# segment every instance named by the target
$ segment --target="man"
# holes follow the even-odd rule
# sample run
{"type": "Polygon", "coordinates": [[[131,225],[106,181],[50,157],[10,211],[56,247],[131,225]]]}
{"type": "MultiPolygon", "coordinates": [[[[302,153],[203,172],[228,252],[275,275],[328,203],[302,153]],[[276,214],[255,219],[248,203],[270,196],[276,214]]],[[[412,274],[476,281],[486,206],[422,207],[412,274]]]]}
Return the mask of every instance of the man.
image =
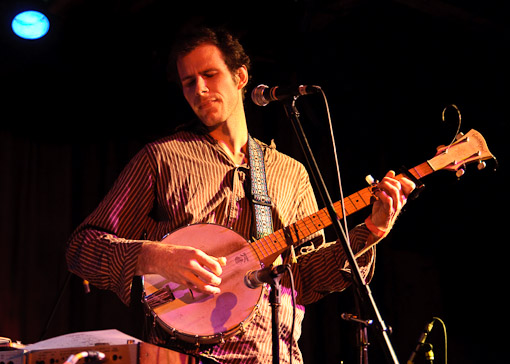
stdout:
{"type": "MultiPolygon", "coordinates": [[[[73,234],[66,249],[69,269],[98,287],[115,291],[124,303],[129,304],[131,284],[135,275],[155,274],[188,288],[191,293],[215,296],[221,294],[222,272],[228,263],[225,256],[212,256],[184,241],[174,244],[161,243],[165,234],[190,224],[213,223],[232,229],[248,240],[254,235],[253,210],[250,193],[250,164],[248,146],[249,137],[243,103],[245,86],[248,82],[250,62],[239,42],[226,32],[201,28],[176,45],[176,65],[184,96],[199,120],[195,125],[148,145],[135,156],[119,177],[114,186],[99,206],[73,234]]],[[[302,362],[302,356],[297,346],[304,314],[304,305],[316,301],[329,292],[343,290],[350,284],[349,271],[341,244],[323,244],[313,252],[302,256],[292,266],[297,292],[297,312],[294,332],[291,338],[292,305],[289,276],[283,276],[280,315],[280,363],[288,363],[291,350],[294,364],[302,362]]],[[[275,231],[317,212],[317,204],[304,166],[270,146],[256,141],[263,151],[268,193],[272,201],[271,213],[275,231]]],[[[378,185],[377,199],[366,222],[349,232],[353,252],[365,252],[357,259],[362,273],[369,280],[373,272],[374,245],[389,232],[408,195],[414,188],[414,184],[405,178],[397,181],[393,172],[389,172],[378,185]]],[[[211,346],[197,346],[195,352],[206,362],[235,363],[272,363],[271,318],[267,292],[265,287],[256,316],[237,334],[211,346]]],[[[155,343],[187,350],[187,346],[175,343],[170,332],[162,330],[156,322],[149,339],[155,343]]],[[[310,236],[320,245],[323,240],[323,232],[310,236]]],[[[282,258],[285,263],[291,263],[290,254],[285,253],[282,258]]]]}

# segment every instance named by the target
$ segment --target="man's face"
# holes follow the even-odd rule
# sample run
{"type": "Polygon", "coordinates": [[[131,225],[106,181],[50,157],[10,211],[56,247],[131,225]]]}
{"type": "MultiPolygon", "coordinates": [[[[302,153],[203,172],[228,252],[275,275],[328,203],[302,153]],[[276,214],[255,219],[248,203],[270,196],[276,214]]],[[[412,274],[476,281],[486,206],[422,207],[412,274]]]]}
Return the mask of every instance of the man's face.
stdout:
{"type": "Polygon", "coordinates": [[[242,93],[242,88],[246,84],[241,81],[244,75],[236,74],[233,78],[232,74],[225,63],[221,53],[216,46],[208,44],[204,44],[199,46],[189,53],[177,60],[177,67],[183,90],[183,94],[195,113],[199,118],[209,129],[213,129],[237,115],[243,110],[242,93]]]}

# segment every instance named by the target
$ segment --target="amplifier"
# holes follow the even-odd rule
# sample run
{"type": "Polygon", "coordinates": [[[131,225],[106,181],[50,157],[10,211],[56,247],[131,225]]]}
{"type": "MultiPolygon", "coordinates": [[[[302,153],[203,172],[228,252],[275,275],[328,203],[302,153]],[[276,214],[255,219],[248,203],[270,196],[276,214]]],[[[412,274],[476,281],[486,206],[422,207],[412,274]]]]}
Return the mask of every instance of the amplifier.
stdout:
{"type": "MultiPolygon", "coordinates": [[[[150,344],[144,342],[115,330],[103,330],[77,333],[65,335],[50,339],[26,346],[22,349],[5,351],[0,351],[0,364],[64,364],[70,356],[86,351],[93,351],[105,354],[105,358],[100,362],[107,364],[185,364],[192,363],[193,359],[186,355],[150,344]]],[[[88,361],[86,357],[80,364],[88,361]]]]}
{"type": "Polygon", "coordinates": [[[0,351],[0,364],[24,364],[24,351],[22,350],[7,350],[3,351],[0,351]]]}
{"type": "Polygon", "coordinates": [[[71,355],[75,355],[84,351],[98,351],[105,354],[104,363],[131,364],[138,364],[138,344],[134,343],[133,344],[117,345],[99,345],[87,347],[64,348],[60,348],[30,351],[26,355],[26,359],[25,364],[63,364],[71,355]]]}

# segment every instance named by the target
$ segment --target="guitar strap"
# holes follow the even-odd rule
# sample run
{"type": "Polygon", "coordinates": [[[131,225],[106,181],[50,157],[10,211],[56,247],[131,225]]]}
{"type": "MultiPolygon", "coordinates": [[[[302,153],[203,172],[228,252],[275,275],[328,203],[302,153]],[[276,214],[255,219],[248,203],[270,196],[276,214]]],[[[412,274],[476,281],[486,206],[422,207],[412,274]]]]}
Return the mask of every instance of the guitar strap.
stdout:
{"type": "Polygon", "coordinates": [[[269,234],[273,233],[273,226],[271,212],[272,203],[267,191],[266,177],[263,152],[261,147],[249,134],[248,141],[248,148],[250,168],[252,201],[254,206],[255,232],[257,240],[269,234]]]}

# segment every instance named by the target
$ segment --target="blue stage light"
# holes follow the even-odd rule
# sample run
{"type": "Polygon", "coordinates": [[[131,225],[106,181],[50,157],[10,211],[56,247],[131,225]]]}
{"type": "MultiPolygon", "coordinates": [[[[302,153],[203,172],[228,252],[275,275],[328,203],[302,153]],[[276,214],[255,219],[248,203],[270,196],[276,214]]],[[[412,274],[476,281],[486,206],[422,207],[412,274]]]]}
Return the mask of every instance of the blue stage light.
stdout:
{"type": "Polygon", "coordinates": [[[30,10],[22,12],[15,16],[13,20],[11,25],[13,30],[15,34],[22,38],[27,39],[37,39],[43,37],[48,31],[50,26],[49,19],[43,14],[37,11],[30,10]]]}

